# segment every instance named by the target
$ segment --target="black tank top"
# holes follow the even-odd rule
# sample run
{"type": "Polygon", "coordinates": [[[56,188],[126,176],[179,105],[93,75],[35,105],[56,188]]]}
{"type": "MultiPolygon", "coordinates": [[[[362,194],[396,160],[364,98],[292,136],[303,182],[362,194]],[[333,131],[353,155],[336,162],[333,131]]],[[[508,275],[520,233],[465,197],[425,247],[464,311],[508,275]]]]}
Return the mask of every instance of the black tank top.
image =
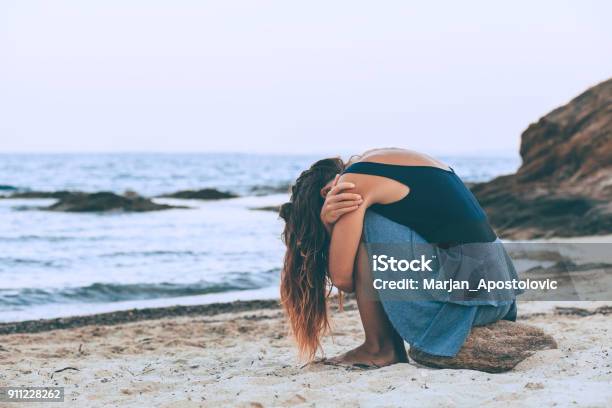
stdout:
{"type": "Polygon", "coordinates": [[[374,204],[370,209],[391,220],[409,227],[415,231],[430,243],[453,245],[456,244],[495,241],[497,237],[492,229],[482,208],[474,196],[455,173],[453,169],[447,170],[431,166],[415,166],[397,165],[373,162],[356,162],[345,169],[344,173],[354,173],[380,176],[395,180],[409,187],[410,191],[406,197],[390,204],[374,204]]]}

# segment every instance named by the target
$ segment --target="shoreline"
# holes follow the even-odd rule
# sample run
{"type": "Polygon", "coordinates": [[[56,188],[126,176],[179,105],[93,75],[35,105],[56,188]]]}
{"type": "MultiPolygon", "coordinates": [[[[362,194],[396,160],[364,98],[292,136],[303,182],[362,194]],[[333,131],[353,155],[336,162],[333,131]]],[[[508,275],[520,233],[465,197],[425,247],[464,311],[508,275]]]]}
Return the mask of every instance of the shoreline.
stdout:
{"type": "MultiPolygon", "coordinates": [[[[136,308],[109,312],[44,319],[40,319],[0,323],[0,337],[15,334],[29,334],[42,333],[57,330],[67,330],[93,326],[115,326],[134,323],[175,318],[209,317],[224,314],[238,314],[246,312],[260,312],[270,310],[281,310],[281,305],[279,299],[254,299],[252,300],[237,300],[229,302],[219,302],[194,305],[179,305],[159,307],[136,308]]],[[[537,305],[535,309],[528,307],[531,311],[527,313],[519,313],[519,319],[527,320],[533,317],[545,315],[564,316],[577,316],[581,317],[599,314],[604,316],[612,314],[612,307],[606,301],[548,301],[527,300],[519,302],[522,310],[527,304],[537,305]],[[576,305],[589,305],[592,307],[580,307],[576,305]]],[[[344,307],[346,311],[356,310],[357,306],[352,295],[346,293],[344,307]]],[[[337,298],[334,294],[330,300],[330,309],[332,313],[336,312],[337,306],[337,298]]]]}
{"type": "MultiPolygon", "coordinates": [[[[77,315],[60,309],[49,312],[49,307],[45,307],[46,313],[30,313],[31,318],[26,315],[21,319],[8,319],[0,322],[0,335],[15,333],[30,333],[100,324],[105,325],[113,325],[137,321],[183,316],[210,316],[228,312],[251,311],[262,309],[279,308],[279,288],[275,286],[263,288],[201,295],[108,303],[75,305],[76,310],[91,310],[91,313],[77,315]]],[[[612,234],[561,238],[536,239],[527,241],[510,241],[504,242],[510,244],[514,243],[521,244],[525,243],[544,244],[558,243],[569,244],[612,244],[612,234]]],[[[609,268],[607,258],[599,260],[602,264],[589,264],[589,269],[580,271],[581,275],[591,271],[599,273],[600,278],[610,275],[600,270],[602,266],[609,268]]],[[[523,276],[541,276],[546,268],[536,274],[523,276]]],[[[551,303],[559,301],[550,300],[551,303]]]]}
{"type": "Polygon", "coordinates": [[[0,323],[0,336],[12,334],[38,333],[56,330],[74,329],[89,326],[110,326],[122,324],[175,317],[210,316],[226,313],[236,313],[280,308],[279,300],[275,299],[263,299],[259,300],[238,300],[230,302],[219,302],[196,305],[181,305],[161,307],[138,308],[86,315],[80,315],[47,319],[42,319],[0,323]]]}

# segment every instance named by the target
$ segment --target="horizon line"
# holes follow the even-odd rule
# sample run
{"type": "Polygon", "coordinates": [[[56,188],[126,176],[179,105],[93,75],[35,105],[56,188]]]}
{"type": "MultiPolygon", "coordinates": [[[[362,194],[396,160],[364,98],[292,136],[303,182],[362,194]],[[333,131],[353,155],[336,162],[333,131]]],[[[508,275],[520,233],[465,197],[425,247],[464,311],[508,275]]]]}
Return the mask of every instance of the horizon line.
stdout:
{"type": "MultiPolygon", "coordinates": [[[[242,155],[261,156],[265,155],[276,156],[307,156],[322,155],[331,157],[334,156],[343,156],[345,153],[318,151],[305,152],[263,151],[248,152],[242,151],[221,150],[207,151],[160,151],[154,150],[148,151],[144,150],[96,151],[40,151],[33,150],[29,151],[0,151],[0,155],[205,155],[232,155],[242,155]]],[[[475,152],[467,152],[463,151],[454,153],[445,151],[427,153],[438,156],[473,157],[520,157],[520,152],[503,149],[504,150],[486,150],[475,152]]]]}

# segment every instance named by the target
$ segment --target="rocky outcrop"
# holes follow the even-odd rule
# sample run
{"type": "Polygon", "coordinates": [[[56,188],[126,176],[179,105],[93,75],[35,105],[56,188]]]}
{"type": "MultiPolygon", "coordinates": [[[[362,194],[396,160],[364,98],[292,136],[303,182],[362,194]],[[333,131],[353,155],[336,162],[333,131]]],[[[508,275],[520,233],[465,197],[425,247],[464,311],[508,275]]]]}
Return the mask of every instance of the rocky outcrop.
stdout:
{"type": "Polygon", "coordinates": [[[159,197],[187,199],[197,199],[208,200],[225,199],[239,197],[233,193],[220,191],[212,188],[206,188],[199,190],[186,190],[180,191],[170,194],[163,195],[159,197]]]}
{"type": "Polygon", "coordinates": [[[494,373],[506,372],[512,369],[519,363],[539,350],[556,349],[557,345],[554,339],[536,327],[520,323],[501,320],[487,326],[474,327],[460,351],[455,357],[446,357],[434,356],[410,347],[409,356],[415,361],[423,365],[437,368],[468,369],[494,373]]]}
{"type": "Polygon", "coordinates": [[[280,209],[280,206],[276,205],[271,205],[273,206],[268,206],[256,207],[250,208],[251,210],[258,211],[269,211],[279,213],[280,209]]]}
{"type": "Polygon", "coordinates": [[[78,192],[76,193],[70,193],[60,198],[58,202],[50,206],[43,208],[51,211],[76,212],[100,212],[113,211],[136,212],[141,212],[162,210],[176,208],[186,208],[162,204],[158,204],[147,198],[131,193],[124,195],[118,195],[111,192],[85,193],[78,192]]]}
{"type": "Polygon", "coordinates": [[[289,182],[285,184],[271,185],[257,185],[250,188],[251,193],[257,196],[261,196],[273,194],[289,193],[291,186],[289,182]]]}
{"type": "Polygon", "coordinates": [[[525,239],[541,237],[612,234],[612,78],[588,90],[565,105],[554,110],[526,129],[522,135],[520,151],[523,162],[516,174],[499,177],[489,182],[473,185],[471,189],[487,213],[491,223],[502,238],[525,239]]]}

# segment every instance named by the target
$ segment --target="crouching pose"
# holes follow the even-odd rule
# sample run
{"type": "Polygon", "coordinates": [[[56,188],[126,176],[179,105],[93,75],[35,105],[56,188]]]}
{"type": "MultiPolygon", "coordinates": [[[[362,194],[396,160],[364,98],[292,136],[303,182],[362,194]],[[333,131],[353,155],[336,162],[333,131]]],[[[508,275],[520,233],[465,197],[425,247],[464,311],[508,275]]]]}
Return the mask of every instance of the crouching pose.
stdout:
{"type": "MultiPolygon", "coordinates": [[[[419,244],[435,245],[441,248],[459,248],[463,245],[499,242],[478,202],[451,168],[441,162],[426,155],[402,149],[378,149],[369,151],[346,163],[337,158],[324,159],[317,162],[299,176],[292,188],[290,201],[282,205],[280,213],[285,222],[283,235],[286,251],[281,279],[281,301],[287,313],[300,353],[312,360],[320,346],[320,338],[329,327],[327,300],[332,284],[341,291],[355,294],[365,336],[363,344],[328,361],[335,363],[381,366],[408,361],[404,342],[419,351],[438,356],[454,356],[460,349],[473,326],[489,324],[501,319],[514,320],[516,316],[516,304],[513,298],[476,300],[428,299],[411,300],[387,299],[376,294],[367,249],[368,244],[403,244],[407,249],[419,244]]],[[[489,257],[487,268],[479,268],[482,276],[501,274],[496,269],[509,270],[503,257],[489,257]]]]}

